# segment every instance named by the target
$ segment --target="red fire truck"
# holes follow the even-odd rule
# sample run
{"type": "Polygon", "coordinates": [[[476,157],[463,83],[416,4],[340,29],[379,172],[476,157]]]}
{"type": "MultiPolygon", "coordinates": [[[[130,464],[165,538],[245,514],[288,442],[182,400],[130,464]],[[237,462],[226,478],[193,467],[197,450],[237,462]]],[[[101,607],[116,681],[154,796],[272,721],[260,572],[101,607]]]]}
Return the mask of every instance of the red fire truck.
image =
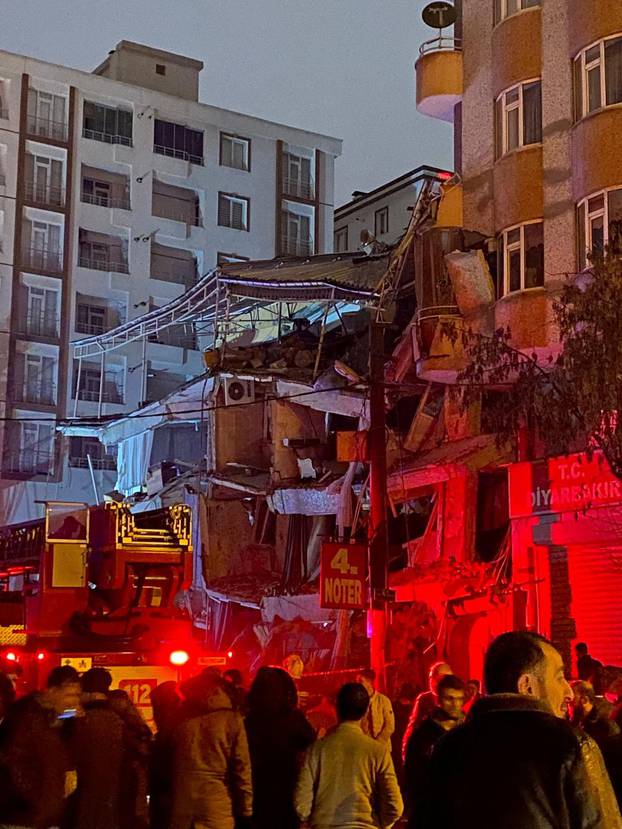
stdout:
{"type": "Polygon", "coordinates": [[[50,669],[57,664],[71,664],[80,672],[96,666],[106,667],[113,675],[114,687],[125,689],[149,720],[151,716],[149,693],[156,684],[209,664],[225,665],[227,656],[203,654],[191,634],[192,627],[182,591],[190,582],[192,574],[191,509],[184,504],[133,514],[126,504],[110,503],[93,507],[77,503],[45,502],[45,518],[28,523],[0,528],[0,668],[17,676],[21,690],[40,687],[50,669]]]}

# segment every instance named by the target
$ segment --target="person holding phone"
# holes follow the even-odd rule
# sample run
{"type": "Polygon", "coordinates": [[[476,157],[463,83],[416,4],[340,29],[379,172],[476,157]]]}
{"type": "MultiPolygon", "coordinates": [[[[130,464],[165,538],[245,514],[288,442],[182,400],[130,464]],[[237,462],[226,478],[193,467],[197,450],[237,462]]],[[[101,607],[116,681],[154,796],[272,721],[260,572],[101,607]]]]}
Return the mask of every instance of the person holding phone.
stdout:
{"type": "Polygon", "coordinates": [[[25,829],[48,829],[59,825],[63,815],[66,798],[75,789],[76,777],[59,718],[70,711],[75,712],[80,708],[81,687],[78,673],[71,666],[60,666],[53,669],[48,677],[45,690],[28,695],[12,705],[0,726],[0,827],[15,826],[25,829]]]}

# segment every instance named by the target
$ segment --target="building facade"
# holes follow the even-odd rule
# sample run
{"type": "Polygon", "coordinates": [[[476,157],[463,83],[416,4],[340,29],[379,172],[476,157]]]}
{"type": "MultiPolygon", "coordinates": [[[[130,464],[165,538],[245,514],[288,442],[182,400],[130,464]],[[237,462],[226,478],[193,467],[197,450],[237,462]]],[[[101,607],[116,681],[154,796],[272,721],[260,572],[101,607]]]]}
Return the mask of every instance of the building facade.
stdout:
{"type": "Polygon", "coordinates": [[[512,345],[545,364],[560,349],[552,305],[563,283],[589,266],[589,253],[617,241],[622,215],[622,148],[618,138],[622,123],[622,9],[602,0],[461,0],[454,37],[439,36],[422,45],[416,67],[418,110],[453,124],[462,219],[460,226],[425,228],[417,235],[414,253],[418,311],[395,354],[397,378],[429,382],[402,444],[407,451],[389,479],[389,494],[396,510],[428,510],[428,519],[407,545],[410,574],[394,578],[399,599],[426,604],[441,619],[434,643],[461,675],[478,676],[485,648],[493,635],[512,627],[538,629],[553,639],[572,669],[572,644],[588,641],[595,656],[610,665],[622,665],[619,604],[619,558],[622,550],[620,485],[601,458],[540,458],[534,436],[527,434],[513,446],[499,447],[486,422],[486,395],[469,412],[460,412],[447,390],[467,363],[460,337],[448,338],[446,323],[486,336],[499,328],[510,328],[512,345]]]}
{"type": "Polygon", "coordinates": [[[93,500],[95,485],[101,494],[114,485],[114,459],[104,454],[97,443],[84,438],[59,439],[54,430],[57,418],[116,414],[158,399],[204,369],[195,333],[178,327],[145,344],[128,346],[77,368],[70,342],[110,330],[181,295],[221,262],[327,252],[333,248],[333,162],[342,149],[339,140],[203,104],[198,101],[200,62],[123,40],[92,74],[0,51],[0,352],[0,416],[4,417],[0,503],[2,524],[37,516],[37,499],[93,500]]]}
{"type": "Polygon", "coordinates": [[[402,237],[410,222],[413,208],[417,201],[423,182],[435,176],[441,181],[447,180],[453,176],[451,172],[429,167],[419,167],[368,192],[355,191],[350,201],[334,210],[334,251],[338,253],[361,250],[363,246],[362,234],[368,234],[381,244],[392,245],[402,237]]]}

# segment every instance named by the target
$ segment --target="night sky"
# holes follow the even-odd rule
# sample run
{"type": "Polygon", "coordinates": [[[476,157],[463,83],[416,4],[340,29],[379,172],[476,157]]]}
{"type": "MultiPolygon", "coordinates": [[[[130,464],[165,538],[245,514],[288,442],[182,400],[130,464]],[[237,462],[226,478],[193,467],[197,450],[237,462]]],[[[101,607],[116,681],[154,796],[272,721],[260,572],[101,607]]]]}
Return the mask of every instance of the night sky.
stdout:
{"type": "Polygon", "coordinates": [[[422,0],[225,0],[50,0],[0,0],[0,45],[2,49],[85,70],[93,70],[121,38],[132,40],[200,59],[205,63],[199,98],[204,102],[342,138],[345,146],[336,168],[336,204],[347,202],[353,189],[368,190],[421,164],[451,166],[451,126],[415,113],[413,65],[421,42],[436,34],[421,22],[422,0]]]}

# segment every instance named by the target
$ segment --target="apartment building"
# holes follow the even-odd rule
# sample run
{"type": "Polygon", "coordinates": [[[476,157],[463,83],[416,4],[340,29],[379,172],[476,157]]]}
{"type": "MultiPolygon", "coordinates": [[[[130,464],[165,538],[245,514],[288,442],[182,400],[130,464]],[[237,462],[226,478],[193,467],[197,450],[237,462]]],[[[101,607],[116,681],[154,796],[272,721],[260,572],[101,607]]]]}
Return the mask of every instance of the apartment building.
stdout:
{"type": "Polygon", "coordinates": [[[200,61],[123,40],[91,74],[0,51],[0,354],[0,416],[7,418],[2,434],[0,513],[2,523],[34,517],[40,512],[36,500],[90,500],[113,487],[115,459],[89,438],[58,439],[55,418],[117,414],[154,400],[203,370],[195,334],[177,327],[143,345],[133,344],[79,366],[73,359],[71,342],[101,333],[163,305],[191,288],[200,277],[222,262],[329,252],[333,243],[334,160],[341,152],[340,140],[203,104],[198,99],[200,61]]]}
{"type": "Polygon", "coordinates": [[[391,245],[398,241],[403,235],[410,222],[414,206],[417,202],[422,183],[431,177],[437,177],[439,181],[448,181],[452,176],[452,172],[424,166],[420,166],[370,191],[353,191],[351,200],[336,209],[334,215],[334,252],[356,251],[363,248],[363,240],[372,237],[379,243],[391,245]]]}
{"type": "Polygon", "coordinates": [[[432,509],[424,530],[408,542],[409,563],[443,575],[397,584],[398,598],[429,602],[439,619],[453,618],[444,632],[447,658],[461,675],[480,676],[483,653],[492,636],[511,627],[536,629],[551,637],[571,667],[572,646],[583,639],[603,664],[622,665],[620,593],[622,589],[619,482],[606,464],[584,452],[561,458],[540,457],[536,428],[523,429],[513,445],[499,446],[486,417],[489,395],[503,391],[498,386],[486,390],[469,412],[458,412],[447,389],[467,363],[461,339],[446,337],[447,322],[485,336],[500,328],[510,328],[511,344],[544,365],[561,349],[552,306],[563,282],[588,268],[590,253],[608,244],[619,251],[622,203],[622,4],[601,0],[458,0],[455,33],[438,35],[422,45],[416,65],[417,107],[421,112],[454,125],[456,169],[461,183],[452,190],[462,200],[453,222],[419,230],[414,251],[418,311],[396,353],[397,377],[430,381],[402,445],[414,454],[389,475],[388,491],[393,505],[432,509]],[[473,575],[471,584],[453,582],[452,558],[473,575]]]}

